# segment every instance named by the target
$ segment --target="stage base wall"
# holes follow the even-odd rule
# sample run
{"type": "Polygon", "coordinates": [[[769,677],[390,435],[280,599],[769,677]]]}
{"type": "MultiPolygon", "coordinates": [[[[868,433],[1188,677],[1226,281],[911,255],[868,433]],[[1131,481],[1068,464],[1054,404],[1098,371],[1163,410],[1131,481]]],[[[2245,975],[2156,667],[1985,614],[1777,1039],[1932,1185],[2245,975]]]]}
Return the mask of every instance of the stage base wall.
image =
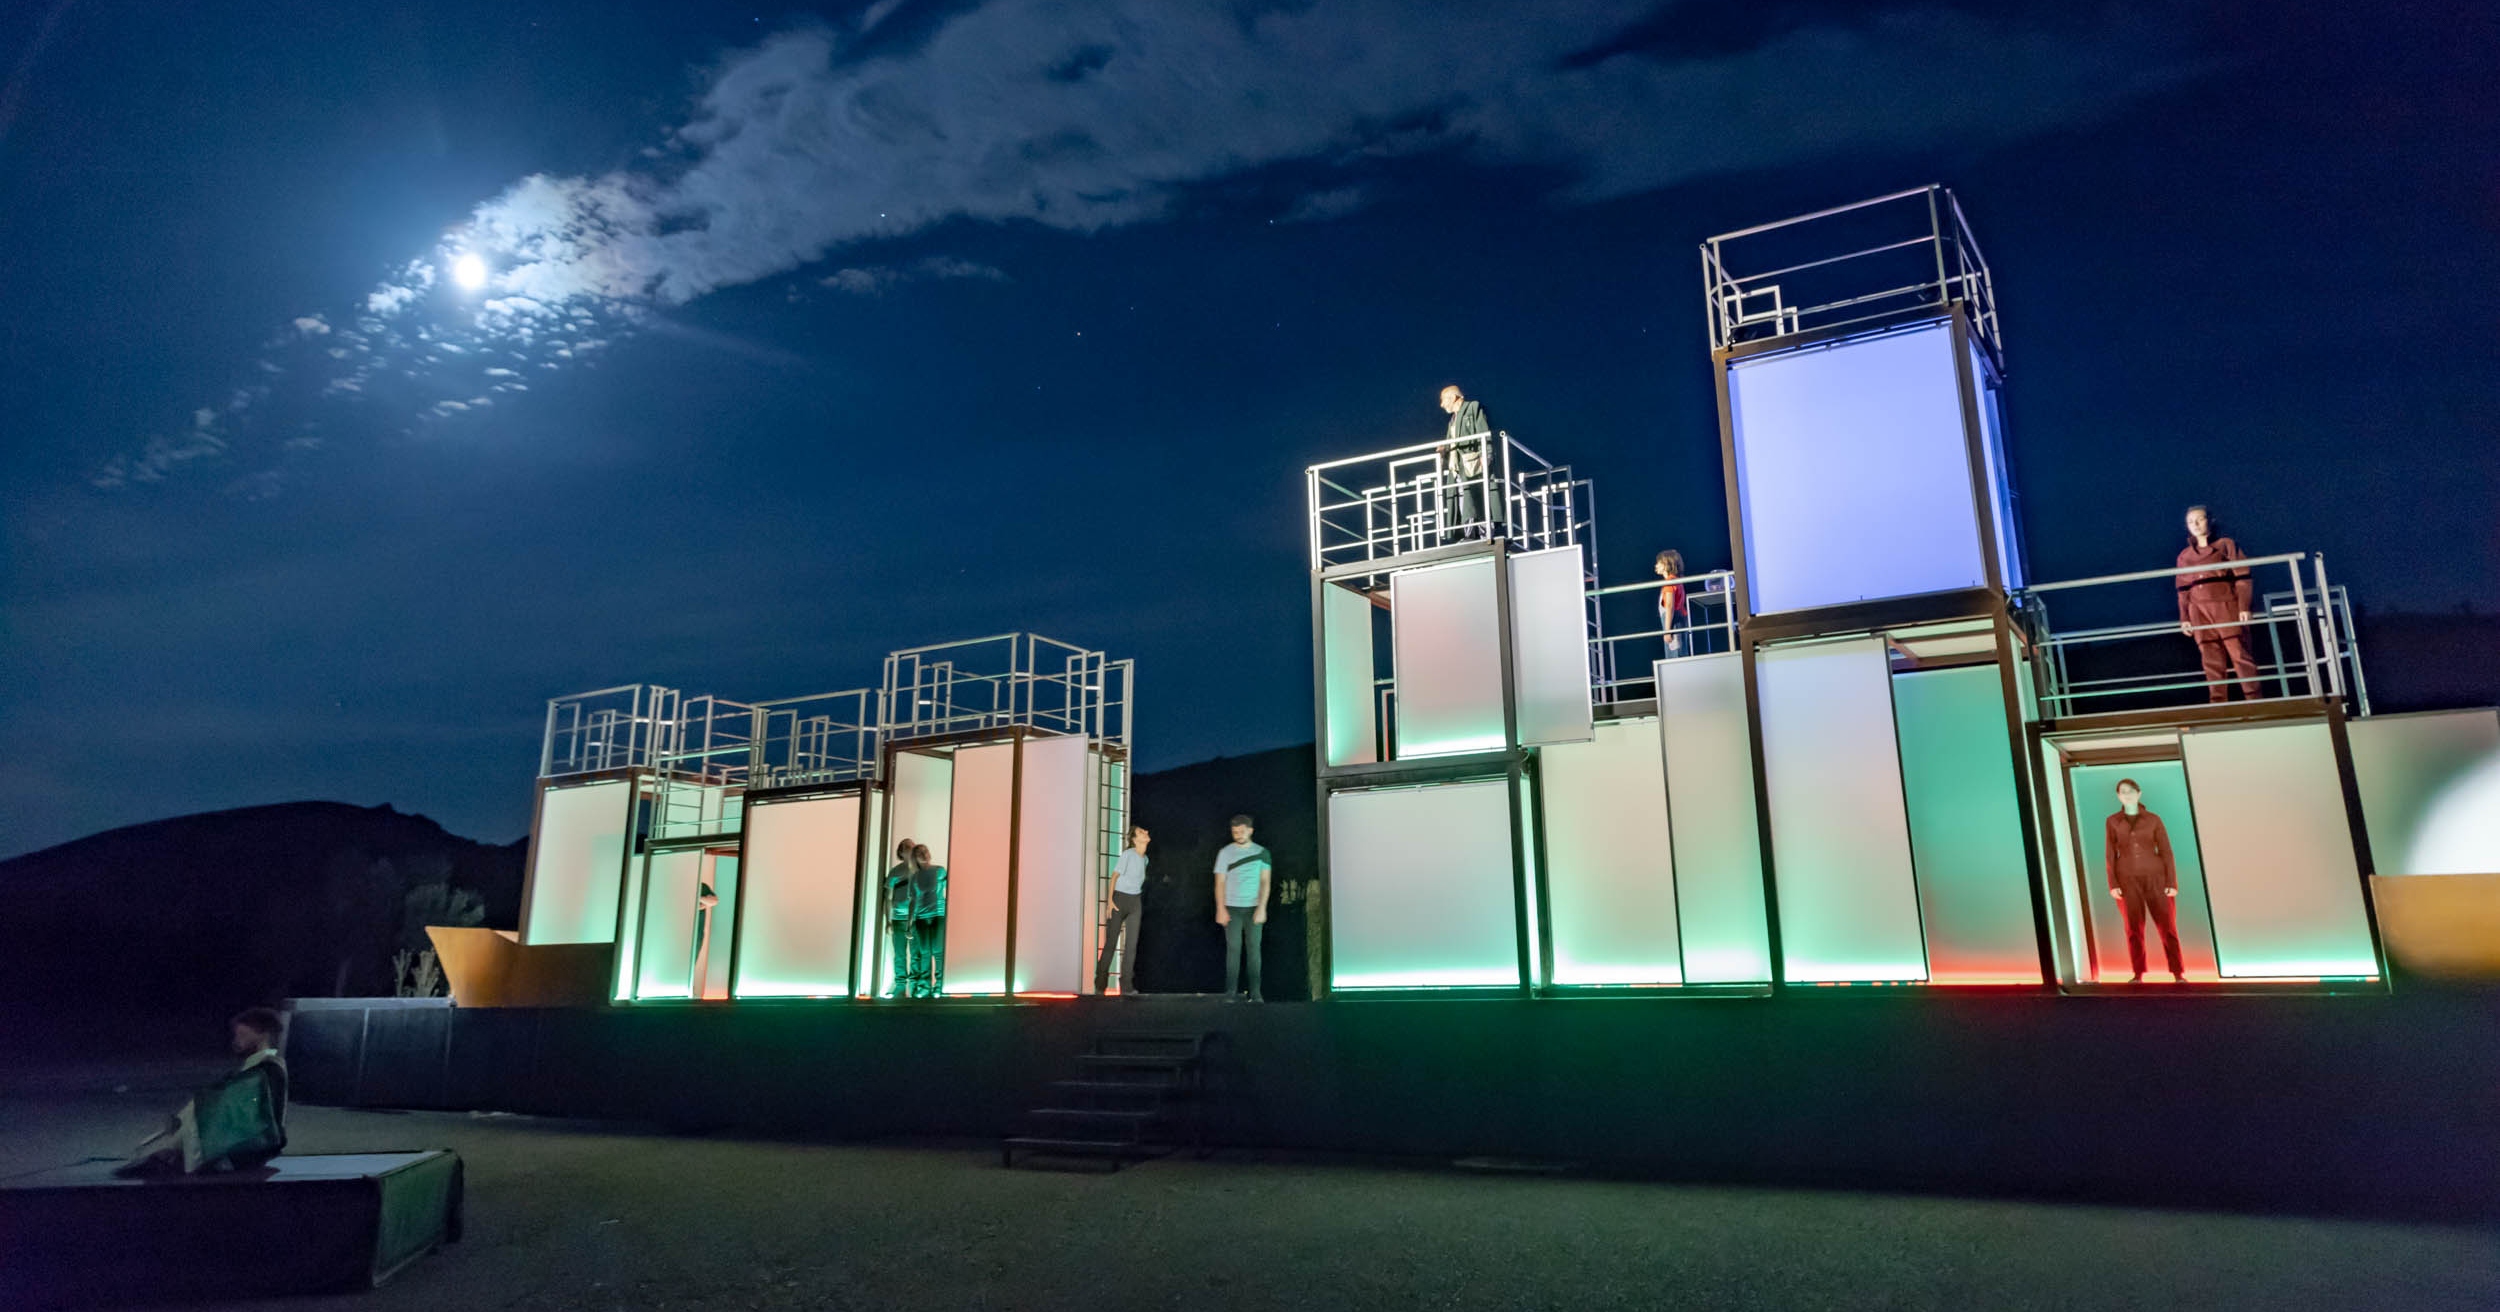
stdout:
{"type": "Polygon", "coordinates": [[[1262,1007],[1180,996],[1017,1004],[763,1004],[556,1010],[324,1005],[296,1010],[289,1055],[298,1100],[371,1106],[497,1110],[830,1138],[1005,1134],[1099,1028],[1211,1031],[1216,1137],[1232,1146],[1441,1157],[1482,1154],[1578,1162],[1597,1172],[1692,1180],[2030,1195],[2150,1205],[2437,1217],[2500,1215],[2500,994],[2418,991],[2400,995],[2063,998],[2026,994],[1820,994],[1802,997],[1599,1001],[1365,999],[1262,1007]]]}

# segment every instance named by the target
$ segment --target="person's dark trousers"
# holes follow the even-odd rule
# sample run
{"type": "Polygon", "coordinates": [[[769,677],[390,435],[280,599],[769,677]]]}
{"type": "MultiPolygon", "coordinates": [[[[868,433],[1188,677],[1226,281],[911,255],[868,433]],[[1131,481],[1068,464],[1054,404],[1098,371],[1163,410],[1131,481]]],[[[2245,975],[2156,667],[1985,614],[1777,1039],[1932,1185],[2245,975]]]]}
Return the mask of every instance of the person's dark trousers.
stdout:
{"type": "Polygon", "coordinates": [[[1094,990],[1098,994],[1107,991],[1114,952],[1120,950],[1122,965],[1119,984],[1123,993],[1136,992],[1137,932],[1141,924],[1142,895],[1116,892],[1111,893],[1111,908],[1102,933],[1101,947],[1094,973],[1094,990]],[[1123,951],[1123,932],[1127,940],[1123,951]]]}
{"type": "Polygon", "coordinates": [[[937,997],[943,994],[945,916],[916,918],[912,923],[914,940],[913,997],[937,997]]]}
{"type": "Polygon", "coordinates": [[[912,920],[907,919],[889,920],[889,968],[891,981],[889,996],[899,998],[909,995],[916,974],[915,937],[912,920]]]}
{"type": "Polygon", "coordinates": [[[2142,976],[2146,969],[2146,955],[2143,930],[2145,917],[2151,916],[2160,936],[2169,972],[2174,976],[2183,975],[2182,952],[2177,932],[2175,899],[2156,883],[2129,879],[2123,887],[2123,900],[2131,967],[2134,975],[2142,976]]]}
{"type": "Polygon", "coordinates": [[[1227,905],[1228,920],[1224,927],[1226,946],[1225,993],[1229,998],[1239,991],[1246,950],[1248,994],[1255,1000],[1264,1000],[1261,982],[1263,926],[1255,920],[1256,905],[1235,907],[1227,905]]]}
{"type": "Polygon", "coordinates": [[[2196,635],[2202,674],[2208,686],[2210,702],[2220,703],[2227,701],[2226,674],[2237,673],[2242,700],[2257,700],[2262,694],[2256,678],[2259,671],[2242,630],[2226,630],[2220,635],[2201,632],[2196,635]]]}

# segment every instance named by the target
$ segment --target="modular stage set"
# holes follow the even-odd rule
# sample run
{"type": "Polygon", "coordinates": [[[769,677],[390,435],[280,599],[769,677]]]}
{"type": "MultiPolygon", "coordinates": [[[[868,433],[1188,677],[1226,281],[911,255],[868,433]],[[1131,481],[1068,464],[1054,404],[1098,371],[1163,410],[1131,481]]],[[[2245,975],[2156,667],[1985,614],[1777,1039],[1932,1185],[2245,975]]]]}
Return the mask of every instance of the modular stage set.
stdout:
{"type": "Polygon", "coordinates": [[[1100,654],[1024,637],[895,654],[880,689],[749,707],[630,688],[553,703],[521,931],[452,975],[461,1006],[305,1001],[290,1042],[300,1097],[364,1104],[492,1108],[833,1134],[1000,1134],[1108,1030],[1203,1035],[1215,1137],[1241,1145],[1431,1154],[1499,1153],[1693,1177],[2067,1193],[2142,1200],[2446,1213],[2500,1211],[2500,1018],[2487,995],[2431,981],[2490,972],[2500,943],[2500,711],[2371,716],[2347,595],[2314,551],[2171,560],[2178,507],[2135,506],[2147,569],[2072,581],[2029,577],[1999,404],[2006,359],[1989,271],[1950,192],[1928,187],[1709,239],[1701,249],[1735,568],[1610,586],[1598,576],[1590,481],[1498,430],[1327,463],[1306,472],[1322,869],[1303,908],[1325,949],[1326,1002],[1254,1009],[1198,997],[1086,1000],[1125,817],[1133,670],[1100,654]],[[894,1001],[880,856],[907,835],[952,870],[943,999],[894,1001]],[[595,1004],[563,1007],[526,960],[565,951],[593,963],[595,1004]]]}

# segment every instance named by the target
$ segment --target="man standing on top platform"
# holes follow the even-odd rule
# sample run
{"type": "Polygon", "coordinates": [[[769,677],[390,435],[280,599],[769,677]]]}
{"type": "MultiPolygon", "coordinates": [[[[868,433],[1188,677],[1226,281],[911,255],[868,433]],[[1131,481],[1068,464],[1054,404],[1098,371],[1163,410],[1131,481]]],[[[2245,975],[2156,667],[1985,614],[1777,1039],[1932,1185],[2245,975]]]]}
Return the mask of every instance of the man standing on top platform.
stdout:
{"type": "Polygon", "coordinates": [[[1252,1001],[1263,1001],[1262,964],[1263,929],[1271,887],[1272,859],[1269,850],[1252,842],[1253,822],[1249,815],[1236,815],[1230,822],[1232,841],[1218,851],[1214,864],[1217,923],[1224,928],[1226,946],[1225,997],[1236,998],[1246,951],[1248,993],[1252,1001]]]}
{"type": "Polygon", "coordinates": [[[912,856],[915,845],[912,839],[904,838],[898,842],[895,852],[896,863],[885,873],[884,892],[887,905],[890,984],[889,997],[906,997],[916,973],[912,885],[914,872],[912,856]]]}
{"type": "MultiPolygon", "coordinates": [[[[2252,582],[2249,570],[2245,568],[2212,568],[2175,577],[2182,633],[2196,641],[2211,703],[2227,702],[2226,667],[2237,673],[2243,701],[2259,698],[2258,669],[2248,648],[2245,625],[2251,620],[2252,582]]],[[[2246,557],[2231,537],[2215,536],[2208,508],[2198,504],[2187,509],[2184,522],[2191,541],[2177,556],[2177,566],[2223,566],[2246,557]]]]}
{"type": "Polygon", "coordinates": [[[1442,532],[1442,541],[1484,537],[1486,477],[1491,426],[1480,403],[1465,397],[1455,383],[1440,390],[1440,407],[1450,415],[1440,449],[1441,468],[1447,517],[1442,532]]]}

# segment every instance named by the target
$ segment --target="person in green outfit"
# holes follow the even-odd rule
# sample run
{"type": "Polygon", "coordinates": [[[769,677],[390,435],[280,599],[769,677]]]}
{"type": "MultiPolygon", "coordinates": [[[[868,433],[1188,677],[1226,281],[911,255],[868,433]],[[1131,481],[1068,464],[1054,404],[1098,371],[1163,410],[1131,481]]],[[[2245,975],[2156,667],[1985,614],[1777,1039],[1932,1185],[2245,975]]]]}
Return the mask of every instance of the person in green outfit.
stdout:
{"type": "Polygon", "coordinates": [[[947,901],[947,871],[933,861],[931,850],[924,844],[915,844],[910,855],[914,871],[912,882],[914,961],[913,996],[928,998],[943,994],[945,920],[947,901]]]}
{"type": "Polygon", "coordinates": [[[259,1167],[282,1152],[286,1144],[284,1121],[288,1098],[288,1074],[280,1051],[283,1023],[276,1011],[255,1006],[237,1014],[229,1022],[230,1050],[241,1060],[237,1068],[217,1083],[194,1093],[159,1133],[140,1144],[132,1159],[115,1170],[120,1175],[188,1174],[259,1167]]]}
{"type": "Polygon", "coordinates": [[[888,996],[895,998],[905,997],[914,973],[913,897],[912,893],[914,841],[906,838],[898,843],[895,853],[896,863],[885,873],[884,894],[886,900],[891,983],[888,996]]]}

